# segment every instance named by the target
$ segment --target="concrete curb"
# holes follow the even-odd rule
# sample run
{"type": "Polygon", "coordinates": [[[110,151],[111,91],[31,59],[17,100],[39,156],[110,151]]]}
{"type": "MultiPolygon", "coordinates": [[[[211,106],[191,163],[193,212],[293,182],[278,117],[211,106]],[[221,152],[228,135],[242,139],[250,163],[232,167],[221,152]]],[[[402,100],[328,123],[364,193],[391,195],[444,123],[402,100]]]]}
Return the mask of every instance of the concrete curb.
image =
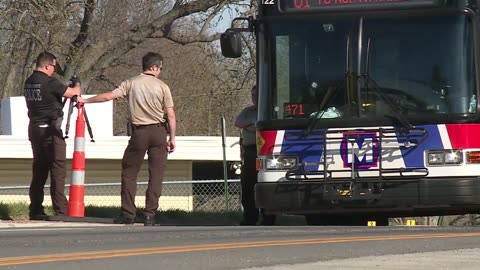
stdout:
{"type": "Polygon", "coordinates": [[[49,216],[44,220],[48,221],[65,222],[70,222],[91,223],[110,224],[114,224],[114,219],[112,218],[108,218],[88,217],[80,217],[60,216],[49,216]]]}
{"type": "Polygon", "coordinates": [[[35,228],[58,227],[84,227],[107,226],[117,226],[113,224],[97,223],[75,222],[62,222],[40,221],[30,221],[22,222],[10,221],[0,220],[0,229],[5,228],[35,228]]]}

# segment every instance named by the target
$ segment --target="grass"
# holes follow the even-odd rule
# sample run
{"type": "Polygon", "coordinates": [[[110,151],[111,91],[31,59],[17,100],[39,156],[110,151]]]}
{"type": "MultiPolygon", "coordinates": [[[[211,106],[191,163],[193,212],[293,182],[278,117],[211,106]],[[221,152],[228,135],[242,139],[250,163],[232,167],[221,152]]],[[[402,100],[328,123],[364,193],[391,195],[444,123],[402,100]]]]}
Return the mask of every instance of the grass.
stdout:
{"type": "MultiPolygon", "coordinates": [[[[194,211],[190,212],[179,210],[168,210],[166,211],[158,211],[156,215],[156,220],[159,224],[180,226],[181,225],[188,225],[193,226],[197,225],[206,226],[231,226],[236,225],[240,222],[242,215],[240,211],[217,212],[199,211],[194,211]]],[[[24,221],[28,220],[28,205],[23,203],[8,204],[0,203],[0,219],[3,220],[24,221]]],[[[117,207],[108,207],[86,206],[85,209],[85,217],[106,218],[114,218],[119,215],[120,209],[117,207]]],[[[278,216],[276,223],[278,225],[305,225],[304,218],[300,216],[278,216]]],[[[46,207],[45,212],[50,215],[54,214],[51,207],[46,207]]],[[[137,209],[137,217],[143,217],[141,209],[137,209]]]]}
{"type": "Polygon", "coordinates": [[[21,220],[28,219],[28,205],[19,203],[14,204],[10,204],[0,203],[0,219],[5,220],[21,220]]]}
{"type": "MultiPolygon", "coordinates": [[[[190,212],[179,210],[158,211],[156,215],[156,220],[159,224],[180,226],[184,225],[197,226],[220,226],[218,225],[229,226],[238,225],[242,217],[241,211],[216,212],[200,211],[194,211],[190,212]]],[[[28,221],[28,205],[24,203],[6,204],[0,202],[0,220],[28,221]]],[[[444,216],[440,225],[445,226],[480,226],[480,215],[463,215],[461,216],[444,216]]],[[[115,218],[120,212],[119,207],[109,207],[85,206],[85,217],[104,218],[115,218]]],[[[278,215],[276,225],[291,226],[306,225],[303,216],[284,215],[278,215]]],[[[51,207],[46,207],[45,212],[51,216],[53,212],[51,207]]],[[[141,209],[137,209],[137,216],[141,218],[143,216],[141,209]]],[[[421,217],[417,224],[421,224],[421,217]]],[[[403,224],[394,224],[398,226],[403,224]]]]}

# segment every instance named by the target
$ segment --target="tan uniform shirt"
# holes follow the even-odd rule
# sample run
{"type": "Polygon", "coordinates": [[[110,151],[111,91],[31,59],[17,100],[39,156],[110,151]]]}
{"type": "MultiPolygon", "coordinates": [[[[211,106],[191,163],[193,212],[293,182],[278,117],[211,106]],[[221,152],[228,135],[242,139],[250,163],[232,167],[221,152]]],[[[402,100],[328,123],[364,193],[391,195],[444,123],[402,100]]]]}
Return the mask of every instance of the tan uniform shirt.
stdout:
{"type": "Polygon", "coordinates": [[[164,117],[166,109],[174,106],[173,101],[169,87],[162,81],[154,76],[149,75],[141,74],[123,82],[118,88],[112,91],[116,99],[117,98],[121,98],[128,97],[131,121],[133,125],[144,125],[157,124],[166,121],[164,117]]]}

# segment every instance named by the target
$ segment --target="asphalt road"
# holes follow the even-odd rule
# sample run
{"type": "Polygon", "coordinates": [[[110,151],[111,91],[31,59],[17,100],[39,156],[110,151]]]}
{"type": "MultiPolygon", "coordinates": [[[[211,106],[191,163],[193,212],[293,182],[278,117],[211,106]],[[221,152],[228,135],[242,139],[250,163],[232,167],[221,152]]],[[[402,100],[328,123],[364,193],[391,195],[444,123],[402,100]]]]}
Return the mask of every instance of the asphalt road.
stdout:
{"type": "Polygon", "coordinates": [[[480,227],[308,227],[169,227],[117,226],[83,227],[55,227],[18,228],[0,228],[0,269],[43,269],[47,270],[68,269],[189,269],[302,269],[423,269],[480,269],[480,243],[480,227]]]}

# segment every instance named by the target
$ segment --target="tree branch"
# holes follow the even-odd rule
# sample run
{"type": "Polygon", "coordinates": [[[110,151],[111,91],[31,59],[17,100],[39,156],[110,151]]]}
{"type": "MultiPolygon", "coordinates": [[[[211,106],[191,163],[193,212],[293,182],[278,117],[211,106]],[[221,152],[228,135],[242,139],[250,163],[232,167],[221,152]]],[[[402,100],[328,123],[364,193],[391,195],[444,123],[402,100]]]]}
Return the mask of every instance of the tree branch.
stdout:
{"type": "MultiPolygon", "coordinates": [[[[163,29],[164,36],[167,37],[171,34],[172,29],[173,21],[172,22],[165,26],[163,29]]],[[[174,9],[179,7],[183,2],[183,0],[176,0],[174,5],[173,8],[174,9]]]]}
{"type": "Polygon", "coordinates": [[[93,14],[95,6],[95,0],[87,0],[85,4],[83,20],[82,21],[79,33],[75,40],[71,44],[76,48],[83,46],[88,37],[88,33],[90,28],[90,24],[93,18],[93,14]]]}
{"type": "Polygon", "coordinates": [[[169,36],[166,36],[162,33],[157,33],[150,36],[148,37],[151,38],[165,38],[179,44],[183,45],[200,42],[205,43],[211,42],[219,39],[221,34],[222,33],[218,33],[211,35],[208,36],[200,34],[194,36],[190,35],[186,36],[187,35],[175,35],[173,34],[169,36]]]}
{"type": "Polygon", "coordinates": [[[208,27],[214,18],[221,10],[226,4],[226,2],[222,2],[224,3],[220,3],[215,9],[214,12],[213,12],[208,16],[203,25],[201,31],[200,29],[200,34],[205,34],[208,29],[208,27]]]}
{"type": "Polygon", "coordinates": [[[24,30],[25,29],[20,29],[4,28],[0,27],[0,30],[16,32],[22,33],[27,35],[34,39],[42,48],[42,50],[45,50],[46,48],[45,44],[43,42],[44,38],[41,37],[32,32],[24,30]]]}
{"type": "MultiPolygon", "coordinates": [[[[118,41],[112,50],[108,50],[112,45],[110,40],[100,41],[87,47],[83,55],[82,72],[94,74],[99,70],[107,68],[109,64],[136,47],[152,35],[179,18],[192,14],[205,11],[214,6],[229,0],[197,0],[182,4],[159,17],[154,20],[149,24],[141,25],[122,40],[118,41]]],[[[230,0],[230,2],[234,2],[238,0],[230,0]]]]}

